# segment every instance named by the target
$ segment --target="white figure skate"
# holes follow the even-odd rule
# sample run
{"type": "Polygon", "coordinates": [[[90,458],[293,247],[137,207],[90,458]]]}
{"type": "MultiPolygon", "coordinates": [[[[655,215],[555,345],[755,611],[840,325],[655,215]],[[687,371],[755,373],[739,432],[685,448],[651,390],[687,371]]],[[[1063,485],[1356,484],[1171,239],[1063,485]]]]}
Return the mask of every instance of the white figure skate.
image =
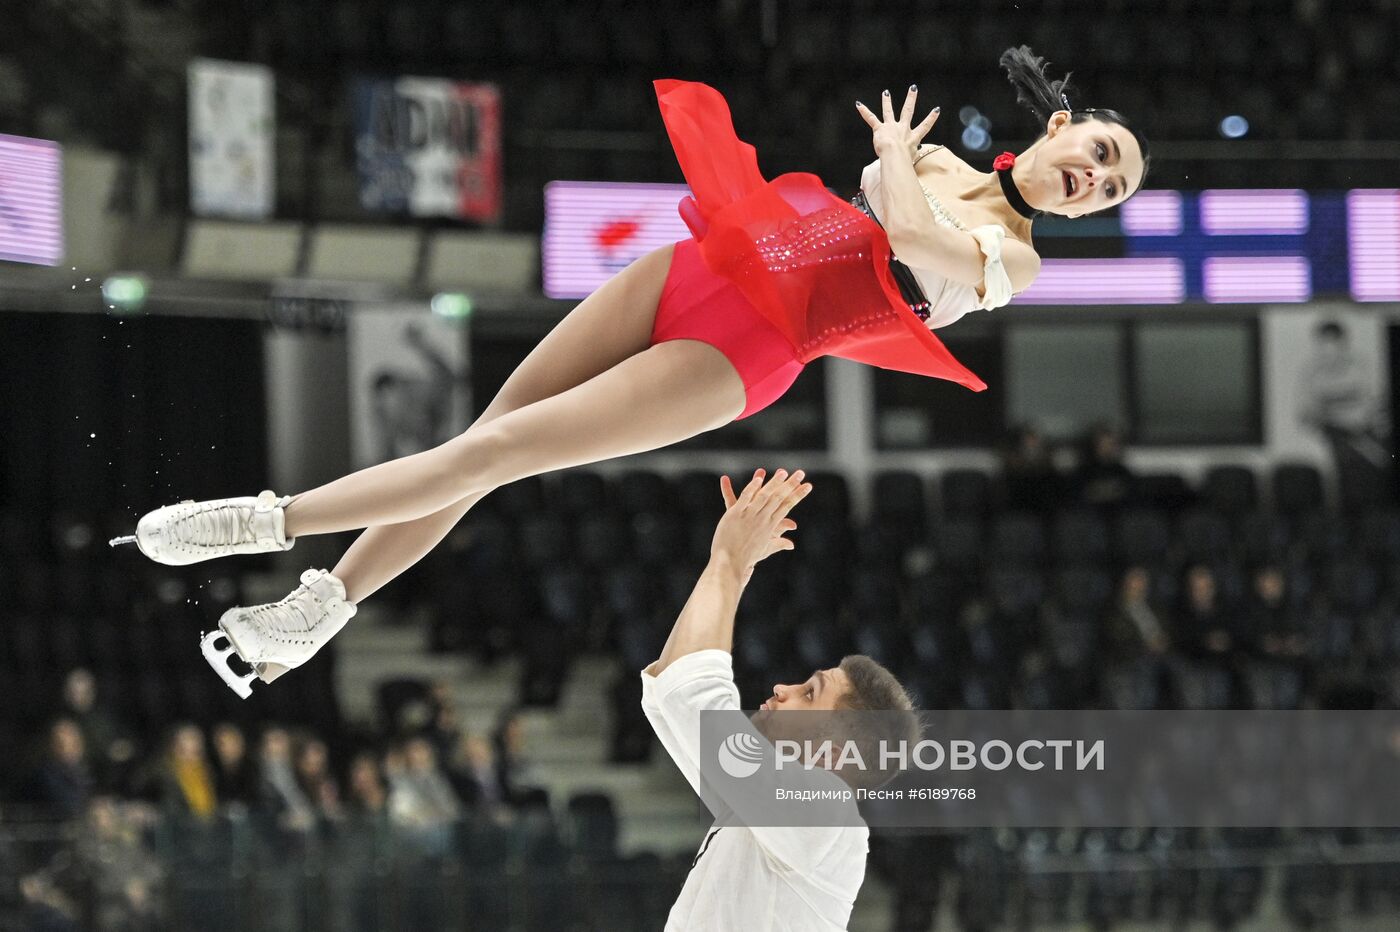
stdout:
{"type": "Polygon", "coordinates": [[[285,508],[291,497],[280,498],[270,491],[264,491],[258,496],[196,502],[187,501],[150,512],[140,519],[135,535],[110,540],[111,547],[134,542],[142,553],[154,561],[168,565],[186,565],[229,555],[288,551],[294,546],[295,539],[288,540],[285,535],[285,508]]]}
{"type": "Polygon", "coordinates": [[[253,607],[235,607],[224,613],[219,622],[219,629],[205,634],[201,640],[201,649],[206,659],[231,689],[246,700],[252,693],[252,683],[256,678],[269,683],[289,670],[306,662],[354,616],[358,607],[345,599],[345,588],[340,580],[326,570],[309,570],[301,575],[301,585],[281,601],[253,607]],[[241,676],[229,666],[229,656],[235,654],[253,669],[241,676]],[[220,638],[228,642],[226,648],[215,647],[220,638]]]}

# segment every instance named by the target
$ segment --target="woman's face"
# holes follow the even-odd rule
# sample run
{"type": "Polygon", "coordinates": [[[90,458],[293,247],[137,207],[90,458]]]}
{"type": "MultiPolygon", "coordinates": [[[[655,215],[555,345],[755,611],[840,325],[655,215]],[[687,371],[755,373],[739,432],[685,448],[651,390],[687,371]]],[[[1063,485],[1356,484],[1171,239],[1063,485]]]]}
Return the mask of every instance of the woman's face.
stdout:
{"type": "Polygon", "coordinates": [[[1143,154],[1133,134],[1120,124],[1093,119],[1071,124],[1069,111],[1058,111],[1047,122],[1047,135],[1030,150],[1030,171],[1017,176],[1017,183],[1028,204],[1033,208],[1068,217],[1078,217],[1119,204],[1141,186],[1145,166],[1143,154]]]}

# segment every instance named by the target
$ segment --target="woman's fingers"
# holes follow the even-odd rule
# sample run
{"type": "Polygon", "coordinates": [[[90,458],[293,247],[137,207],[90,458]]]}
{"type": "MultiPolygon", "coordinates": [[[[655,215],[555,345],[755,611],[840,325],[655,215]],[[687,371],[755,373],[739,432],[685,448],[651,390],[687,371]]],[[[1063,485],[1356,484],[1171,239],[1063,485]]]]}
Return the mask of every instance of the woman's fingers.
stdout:
{"type": "Polygon", "coordinates": [[[871,110],[861,102],[857,100],[856,105],[858,112],[869,126],[873,129],[878,129],[881,125],[879,120],[871,110]]]}
{"type": "Polygon", "coordinates": [[[726,510],[735,504],[737,497],[734,491],[732,482],[729,476],[725,475],[720,477],[721,492],[726,510]]]}
{"type": "Polygon", "coordinates": [[[888,89],[882,92],[882,109],[884,122],[894,122],[894,115],[891,95],[888,89]]]}
{"type": "Polygon", "coordinates": [[[930,131],[940,115],[941,108],[935,107],[913,131],[916,140],[921,140],[930,131]]]}
{"type": "Polygon", "coordinates": [[[917,97],[917,86],[912,84],[907,92],[900,116],[900,122],[907,125],[911,123],[915,110],[915,104],[917,97]]]}

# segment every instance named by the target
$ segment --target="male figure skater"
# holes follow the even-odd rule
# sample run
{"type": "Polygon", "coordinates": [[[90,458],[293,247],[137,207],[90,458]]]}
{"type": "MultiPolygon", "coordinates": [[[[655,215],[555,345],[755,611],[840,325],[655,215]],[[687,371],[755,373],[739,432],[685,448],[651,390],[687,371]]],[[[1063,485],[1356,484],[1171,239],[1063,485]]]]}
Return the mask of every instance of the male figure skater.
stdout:
{"type": "MultiPolygon", "coordinates": [[[[779,471],[765,484],[761,469],[737,497],[727,477],[720,481],[727,508],[712,541],[711,558],[673,628],[660,657],[643,671],[643,708],[661,742],[696,791],[701,792],[700,731],[701,711],[741,709],[731,663],[732,636],[739,599],[756,563],[774,553],[795,547],[784,535],[797,527],[787,514],[811,489],[800,472],[779,471]]],[[[710,828],[666,924],[666,932],[709,930],[716,932],[804,932],[845,929],[864,875],[869,833],[864,824],[806,827],[719,826],[710,828]]],[[[800,685],[776,685],[752,723],[765,737],[784,732],[777,721],[787,711],[890,710],[907,714],[878,718],[890,724],[890,735],[862,734],[861,739],[913,740],[918,730],[910,699],[893,674],[866,656],[848,656],[835,667],[819,670],[800,685]]],[[[858,786],[860,777],[840,772],[832,777],[858,786]]]]}

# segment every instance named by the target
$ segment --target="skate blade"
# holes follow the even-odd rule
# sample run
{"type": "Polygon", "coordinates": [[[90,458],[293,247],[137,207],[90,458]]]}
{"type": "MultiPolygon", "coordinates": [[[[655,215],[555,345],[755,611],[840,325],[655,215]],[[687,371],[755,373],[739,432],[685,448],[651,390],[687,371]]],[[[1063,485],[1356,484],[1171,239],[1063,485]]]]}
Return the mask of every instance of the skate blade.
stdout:
{"type": "Polygon", "coordinates": [[[206,660],[233,691],[245,700],[252,695],[251,683],[259,677],[255,671],[242,676],[234,672],[229,664],[229,657],[237,653],[224,631],[215,629],[201,637],[201,650],[206,660]],[[216,641],[221,638],[229,645],[225,649],[221,650],[214,646],[216,641]]]}
{"type": "Polygon", "coordinates": [[[109,546],[114,548],[119,546],[137,543],[137,537],[134,535],[114,538],[109,541],[109,546]]]}

